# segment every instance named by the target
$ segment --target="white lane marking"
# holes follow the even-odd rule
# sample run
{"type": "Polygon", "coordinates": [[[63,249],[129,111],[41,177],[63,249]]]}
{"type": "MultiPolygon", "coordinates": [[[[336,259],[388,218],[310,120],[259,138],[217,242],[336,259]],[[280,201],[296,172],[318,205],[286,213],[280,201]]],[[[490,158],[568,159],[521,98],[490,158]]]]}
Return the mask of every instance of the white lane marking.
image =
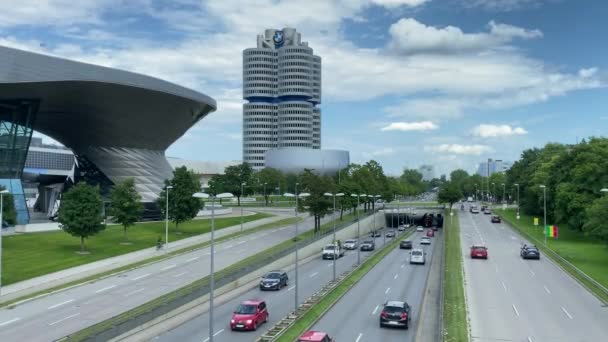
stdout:
{"type": "Polygon", "coordinates": [[[214,337],[218,335],[223,332],[224,332],[224,329],[222,329],[213,334],[214,337]]]}
{"type": "Polygon", "coordinates": [[[0,326],[4,326],[15,322],[20,320],[22,318],[16,317],[18,318],[14,318],[8,321],[7,321],[0,323],[0,326]]]}
{"type": "Polygon", "coordinates": [[[530,337],[529,336],[527,340],[529,341],[527,342],[533,342],[533,340],[531,336],[530,337]]]}
{"type": "Polygon", "coordinates": [[[142,279],[151,275],[149,272],[148,274],[145,274],[134,278],[131,280],[136,281],[142,279]]]}
{"type": "Polygon", "coordinates": [[[573,318],[567,310],[563,307],[561,307],[562,311],[572,320],[573,318]]]}
{"type": "Polygon", "coordinates": [[[293,286],[289,288],[288,287],[288,291],[290,291],[294,289],[295,289],[296,286],[295,285],[293,286]]]}
{"type": "Polygon", "coordinates": [[[116,287],[116,285],[113,285],[106,287],[98,290],[94,292],[96,293],[100,293],[106,291],[115,287],[116,287]]]}
{"type": "Polygon", "coordinates": [[[504,282],[501,282],[503,287],[505,291],[506,292],[507,292],[507,288],[504,282]]]}
{"type": "Polygon", "coordinates": [[[529,270],[532,276],[535,276],[535,274],[531,269],[529,270]]]}
{"type": "Polygon", "coordinates": [[[373,314],[374,316],[379,308],[379,305],[378,304],[372,312],[372,316],[373,314]]]}
{"type": "Polygon", "coordinates": [[[51,326],[60,323],[64,321],[75,317],[80,315],[80,313],[76,313],[76,314],[71,315],[54,322],[50,323],[49,322],[49,326],[51,326]]]}
{"type": "Polygon", "coordinates": [[[495,272],[498,273],[499,273],[499,270],[497,265],[495,263],[495,272]]]}
{"type": "Polygon", "coordinates": [[[519,315],[519,313],[515,305],[513,303],[512,306],[514,310],[514,312],[515,312],[518,317],[519,315]]]}
{"type": "Polygon", "coordinates": [[[186,274],[188,272],[182,272],[173,276],[171,277],[175,278],[180,277],[186,274]]]}
{"type": "Polygon", "coordinates": [[[317,274],[318,276],[318,272],[315,272],[310,275],[311,278],[316,276],[317,274]]]}
{"type": "Polygon", "coordinates": [[[398,278],[398,274],[397,273],[394,277],[394,279],[397,279],[398,278]]]}
{"type": "Polygon", "coordinates": [[[405,264],[403,264],[402,263],[401,268],[404,268],[405,266],[405,264]]]}
{"type": "Polygon", "coordinates": [[[387,293],[389,292],[391,288],[390,287],[386,289],[385,294],[389,294],[387,293]]]}
{"type": "Polygon", "coordinates": [[[361,333],[360,332],[356,340],[355,341],[355,342],[359,342],[361,339],[363,334],[361,333]]]}
{"type": "Polygon", "coordinates": [[[239,242],[235,244],[238,245],[246,243],[246,241],[239,241],[239,242]]]}
{"type": "Polygon", "coordinates": [[[174,268],[178,265],[173,264],[171,265],[169,265],[163,268],[161,268],[161,272],[162,271],[168,270],[174,268]]]}
{"type": "Polygon", "coordinates": [[[194,261],[200,258],[200,256],[196,256],[198,257],[194,257],[186,260],[185,262],[189,262],[194,261]]]}
{"type": "Polygon", "coordinates": [[[135,290],[126,294],[125,293],[125,297],[128,297],[132,295],[145,290],[145,288],[141,288],[136,290],[135,290]]]}
{"type": "Polygon", "coordinates": [[[546,287],[548,286],[544,286],[545,291],[549,294],[551,294],[550,290],[546,287]]]}
{"type": "Polygon", "coordinates": [[[67,301],[56,304],[49,307],[46,309],[53,309],[66,304],[70,303],[74,301],[74,299],[69,299],[71,300],[67,300],[67,301]]]}
{"type": "Polygon", "coordinates": [[[229,249],[233,247],[233,245],[232,244],[225,246],[224,250],[225,249],[229,249]]]}
{"type": "Polygon", "coordinates": [[[333,261],[332,263],[328,263],[327,266],[328,267],[334,266],[333,265],[333,261]]]}

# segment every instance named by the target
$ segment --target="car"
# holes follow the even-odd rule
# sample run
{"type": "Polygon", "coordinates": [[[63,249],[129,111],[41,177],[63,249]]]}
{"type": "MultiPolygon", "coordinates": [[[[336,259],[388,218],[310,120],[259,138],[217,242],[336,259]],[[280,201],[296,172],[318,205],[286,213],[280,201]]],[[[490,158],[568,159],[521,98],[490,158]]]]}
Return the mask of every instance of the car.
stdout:
{"type": "Polygon", "coordinates": [[[381,237],[381,233],[378,231],[372,231],[370,234],[371,237],[381,237]]]}
{"type": "Polygon", "coordinates": [[[317,331],[307,331],[299,337],[297,341],[300,342],[334,342],[336,341],[327,334],[328,333],[317,331]]]}
{"type": "Polygon", "coordinates": [[[266,274],[261,278],[259,286],[260,290],[279,290],[284,287],[288,286],[288,277],[286,272],[277,270],[278,271],[271,271],[266,274]]]}
{"type": "Polygon", "coordinates": [[[471,211],[472,214],[479,214],[480,212],[481,211],[477,208],[472,208],[471,211]]]}
{"type": "Polygon", "coordinates": [[[410,315],[411,309],[408,303],[404,301],[387,301],[384,305],[382,310],[380,314],[379,322],[380,328],[387,326],[397,327],[401,327],[408,330],[411,318],[410,315]]]}
{"type": "Polygon", "coordinates": [[[417,226],[416,230],[417,232],[421,232],[425,230],[424,229],[423,226],[417,226]]]}
{"type": "Polygon", "coordinates": [[[434,237],[435,235],[434,230],[430,229],[429,228],[426,232],[426,236],[429,237],[434,237]]]}
{"type": "Polygon", "coordinates": [[[401,240],[400,243],[399,248],[402,249],[412,249],[413,245],[411,240],[401,240]]]}
{"type": "Polygon", "coordinates": [[[344,249],[349,250],[356,250],[358,247],[358,241],[355,239],[346,239],[344,243],[344,249]]]}
{"type": "Polygon", "coordinates": [[[487,207],[486,205],[481,205],[481,209],[479,210],[484,211],[485,211],[487,207]]]}
{"type": "Polygon", "coordinates": [[[254,299],[241,302],[233,313],[230,323],[231,330],[246,330],[255,331],[260,324],[267,322],[269,314],[267,308],[265,301],[260,299],[254,299]]]}
{"type": "Polygon", "coordinates": [[[484,211],[484,214],[487,215],[491,215],[492,213],[490,209],[488,208],[487,207],[484,211]]]}
{"type": "Polygon", "coordinates": [[[390,230],[386,232],[385,235],[388,238],[393,238],[397,235],[396,234],[394,230],[390,230]]]}
{"type": "Polygon", "coordinates": [[[491,222],[494,223],[501,223],[501,219],[500,216],[496,215],[493,215],[491,219],[491,222]]]}
{"type": "Polygon", "coordinates": [[[425,257],[426,253],[421,249],[413,249],[410,253],[410,259],[409,263],[412,264],[420,264],[424,265],[425,263],[425,257]]]}
{"type": "Polygon", "coordinates": [[[433,226],[430,228],[434,231],[438,231],[439,228],[437,226],[433,226]]]}
{"type": "Polygon", "coordinates": [[[533,245],[528,245],[524,244],[521,249],[520,252],[520,256],[524,259],[535,259],[539,260],[540,258],[540,253],[537,247],[533,245]]]}
{"type": "Polygon", "coordinates": [[[420,244],[423,245],[430,245],[431,243],[431,239],[428,237],[422,237],[420,240],[420,244]]]}
{"type": "Polygon", "coordinates": [[[470,256],[472,259],[479,258],[487,259],[488,257],[488,250],[486,246],[482,245],[472,245],[470,251],[470,256]]]}
{"type": "Polygon", "coordinates": [[[327,244],[322,250],[322,259],[338,259],[343,256],[344,256],[345,253],[343,248],[340,242],[338,240],[337,243],[333,244],[327,244]]]}
{"type": "Polygon", "coordinates": [[[477,206],[475,205],[470,205],[469,210],[472,214],[473,210],[473,209],[477,209],[477,206]]]}
{"type": "Polygon", "coordinates": [[[399,225],[398,227],[398,231],[405,231],[406,228],[405,225],[401,224],[403,225],[399,225]]]}
{"type": "Polygon", "coordinates": [[[361,251],[373,251],[375,248],[375,242],[372,240],[366,240],[361,243],[360,248],[361,251]]]}

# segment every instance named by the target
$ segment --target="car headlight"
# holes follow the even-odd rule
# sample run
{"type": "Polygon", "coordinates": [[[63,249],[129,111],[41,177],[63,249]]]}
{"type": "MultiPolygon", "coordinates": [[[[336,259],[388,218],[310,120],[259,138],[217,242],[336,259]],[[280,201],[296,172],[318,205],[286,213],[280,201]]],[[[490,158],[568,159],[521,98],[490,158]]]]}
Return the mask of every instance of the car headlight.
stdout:
{"type": "Polygon", "coordinates": [[[232,318],[231,323],[234,324],[235,322],[234,318],[233,320],[232,318]]]}
{"type": "Polygon", "coordinates": [[[248,324],[250,324],[254,321],[250,320],[247,320],[246,323],[248,324]]]}

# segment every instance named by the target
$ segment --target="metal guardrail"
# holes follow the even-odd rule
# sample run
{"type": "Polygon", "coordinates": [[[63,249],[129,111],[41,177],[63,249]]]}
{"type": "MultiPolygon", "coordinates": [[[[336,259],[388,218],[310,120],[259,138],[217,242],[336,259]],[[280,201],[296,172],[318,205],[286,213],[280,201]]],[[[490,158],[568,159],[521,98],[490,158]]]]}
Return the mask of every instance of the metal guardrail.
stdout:
{"type": "MultiPolygon", "coordinates": [[[[58,341],[107,341],[130,331],[156,318],[166,314],[199,298],[208,294],[210,289],[208,277],[204,277],[190,284],[141,305],[125,313],[134,312],[131,316],[122,318],[123,313],[89,327],[59,339],[58,341]],[[99,331],[93,330],[87,336],[82,336],[81,332],[99,326],[99,331]]],[[[215,283],[216,288],[226,285],[278,259],[295,252],[295,245],[271,254],[250,264],[244,265],[240,268],[227,274],[221,270],[216,272],[215,283]]],[[[332,228],[299,242],[300,249],[323,238],[333,233],[332,228]]],[[[336,225],[336,232],[357,222],[356,218],[336,225]]],[[[373,215],[373,211],[361,214],[361,219],[373,215]]]]}

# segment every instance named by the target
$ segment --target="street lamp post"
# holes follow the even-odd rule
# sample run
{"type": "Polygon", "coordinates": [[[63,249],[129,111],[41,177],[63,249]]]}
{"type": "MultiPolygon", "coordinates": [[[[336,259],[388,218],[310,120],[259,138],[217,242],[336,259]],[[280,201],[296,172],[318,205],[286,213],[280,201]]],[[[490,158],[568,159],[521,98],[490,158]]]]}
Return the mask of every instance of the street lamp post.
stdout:
{"type": "MultiPolygon", "coordinates": [[[[501,204],[506,204],[505,201],[505,183],[502,183],[503,190],[503,194],[501,202],[503,203],[501,204]]],[[[504,211],[504,206],[503,209],[504,211]]]]}
{"type": "Polygon", "coordinates": [[[264,196],[263,194],[265,205],[266,207],[268,204],[266,198],[266,187],[267,183],[265,183],[267,182],[263,183],[264,188],[262,189],[264,189],[263,192],[264,196]]]}
{"type": "MultiPolygon", "coordinates": [[[[241,232],[243,232],[243,203],[241,199],[240,206],[240,219],[241,232]]],[[[243,182],[241,184],[241,198],[244,199],[244,187],[246,184],[247,183],[243,182]]]]}
{"type": "Polygon", "coordinates": [[[213,303],[214,297],[214,229],[214,219],[215,221],[214,213],[215,201],[216,199],[231,198],[234,196],[230,193],[223,193],[213,196],[206,193],[198,192],[193,194],[193,197],[205,199],[210,198],[211,200],[211,215],[210,250],[210,280],[209,305],[210,309],[209,314],[209,323],[208,342],[213,342],[214,333],[213,330],[213,321],[214,307],[213,303]]]}
{"type": "Polygon", "coordinates": [[[477,201],[478,193],[478,185],[479,184],[475,183],[475,192],[474,197],[475,201],[477,201]]]}
{"type": "Polygon", "coordinates": [[[520,206],[519,189],[519,184],[517,183],[513,184],[517,187],[517,215],[516,217],[518,221],[520,218],[520,206]]]}
{"type": "Polygon", "coordinates": [[[495,182],[490,183],[492,184],[491,195],[492,199],[491,200],[490,205],[492,208],[492,204],[495,203],[496,198],[495,191],[495,182]]]}
{"type": "Polygon", "coordinates": [[[333,263],[333,279],[335,282],[336,276],[336,244],[336,220],[335,216],[336,208],[336,197],[340,197],[345,195],[342,193],[326,193],[323,195],[328,196],[333,196],[333,211],[332,215],[333,225],[333,237],[334,251],[334,255],[332,259],[333,263]]]}
{"type": "Polygon", "coordinates": [[[9,193],[9,191],[5,189],[5,190],[0,191],[0,298],[2,294],[1,289],[2,291],[2,284],[1,280],[2,274],[2,270],[1,266],[2,262],[2,235],[3,215],[3,195],[9,193]]]}
{"type": "Polygon", "coordinates": [[[282,196],[289,197],[295,197],[296,204],[295,211],[295,241],[296,245],[295,254],[295,285],[294,308],[294,314],[297,310],[298,306],[298,291],[299,285],[298,286],[299,279],[298,274],[298,252],[299,248],[298,229],[298,198],[302,198],[307,197],[311,194],[307,193],[302,193],[298,194],[297,189],[299,183],[295,183],[295,194],[286,193],[282,196]]]}
{"type": "Polygon", "coordinates": [[[168,237],[168,233],[169,207],[168,208],[169,200],[169,190],[173,188],[174,187],[169,185],[167,186],[166,187],[166,207],[165,232],[165,252],[168,252],[169,244],[168,237]]]}
{"type": "Polygon", "coordinates": [[[365,196],[367,195],[363,194],[351,194],[352,197],[357,197],[357,263],[359,266],[360,262],[360,250],[359,246],[361,237],[360,232],[360,216],[359,218],[360,197],[365,196]]]}
{"type": "Polygon", "coordinates": [[[544,207],[543,211],[544,217],[544,224],[543,229],[544,237],[544,241],[545,247],[547,243],[546,228],[547,224],[546,219],[547,216],[546,211],[546,186],[544,185],[540,185],[540,189],[541,187],[543,190],[543,203],[544,207]]]}

